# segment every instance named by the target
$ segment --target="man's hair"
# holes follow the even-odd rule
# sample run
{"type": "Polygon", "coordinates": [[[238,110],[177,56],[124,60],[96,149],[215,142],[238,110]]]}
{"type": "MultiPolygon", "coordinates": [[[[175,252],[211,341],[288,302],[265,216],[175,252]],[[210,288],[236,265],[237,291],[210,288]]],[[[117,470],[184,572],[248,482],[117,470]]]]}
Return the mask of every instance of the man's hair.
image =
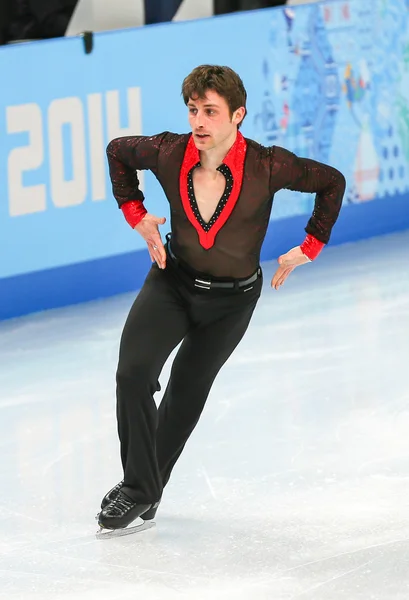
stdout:
{"type": "Polygon", "coordinates": [[[190,100],[204,99],[208,90],[213,90],[226,100],[230,113],[231,118],[234,111],[243,106],[246,108],[247,93],[240,77],[236,72],[227,66],[207,65],[200,65],[194,69],[184,80],[182,86],[182,95],[186,106],[190,100]]]}

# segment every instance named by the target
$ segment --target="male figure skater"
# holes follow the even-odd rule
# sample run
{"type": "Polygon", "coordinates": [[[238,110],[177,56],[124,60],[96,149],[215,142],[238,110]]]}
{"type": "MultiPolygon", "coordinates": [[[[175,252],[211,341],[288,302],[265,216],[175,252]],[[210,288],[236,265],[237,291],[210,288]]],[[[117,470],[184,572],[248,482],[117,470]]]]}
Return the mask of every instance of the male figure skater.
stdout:
{"type": "Polygon", "coordinates": [[[280,147],[264,147],[241,135],[239,128],[246,114],[246,92],[240,77],[228,67],[203,65],[194,69],[183,81],[182,94],[188,109],[191,133],[180,135],[166,132],[150,137],[141,136],[118,138],[110,142],[107,151],[114,196],[128,223],[145,239],[153,265],[131,309],[122,334],[117,375],[117,417],[124,477],[103,499],[98,521],[102,529],[124,529],[140,516],[146,522],[153,518],[172,470],[199,418],[216,375],[243,337],[261,292],[262,275],[259,263],[260,251],[267,229],[274,193],[282,188],[316,193],[314,211],[306,227],[307,236],[302,243],[279,258],[279,266],[272,280],[272,287],[278,289],[295,268],[314,259],[328,241],[340,209],[345,188],[345,179],[337,169],[300,157],[280,147]],[[143,203],[144,197],[139,188],[137,173],[141,169],[150,169],[159,181],[170,204],[171,231],[164,246],[157,227],[166,220],[149,214],[143,203]],[[182,343],[173,363],[170,378],[160,406],[156,408],[153,396],[159,389],[158,377],[172,350],[182,343]]]}

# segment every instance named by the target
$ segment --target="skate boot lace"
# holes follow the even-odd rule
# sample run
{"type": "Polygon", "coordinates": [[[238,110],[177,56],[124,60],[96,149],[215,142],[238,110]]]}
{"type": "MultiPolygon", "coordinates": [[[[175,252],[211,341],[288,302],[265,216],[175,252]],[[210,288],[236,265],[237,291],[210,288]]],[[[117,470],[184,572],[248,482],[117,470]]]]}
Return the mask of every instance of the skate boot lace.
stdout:
{"type": "Polygon", "coordinates": [[[130,499],[128,499],[125,495],[120,492],[116,499],[111,502],[107,510],[108,513],[113,516],[121,516],[129,510],[135,505],[135,502],[130,499]]]}
{"type": "Polygon", "coordinates": [[[110,493],[112,494],[116,494],[121,490],[123,485],[123,481],[121,481],[112,489],[110,493]]]}

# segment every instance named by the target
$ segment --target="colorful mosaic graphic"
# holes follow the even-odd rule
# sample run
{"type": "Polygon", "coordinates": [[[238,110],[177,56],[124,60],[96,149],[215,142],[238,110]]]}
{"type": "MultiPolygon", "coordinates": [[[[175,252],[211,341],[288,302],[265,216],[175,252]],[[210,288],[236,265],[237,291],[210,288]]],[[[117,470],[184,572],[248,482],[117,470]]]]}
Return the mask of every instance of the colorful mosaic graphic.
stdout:
{"type": "MultiPolygon", "coordinates": [[[[259,110],[254,118],[255,137],[262,143],[282,145],[301,155],[334,165],[346,175],[348,185],[344,203],[357,203],[409,191],[409,0],[336,0],[324,4],[308,5],[294,9],[287,7],[272,14],[270,27],[269,50],[262,63],[264,90],[259,110]]],[[[311,211],[313,200],[312,196],[295,194],[291,202],[278,199],[272,218],[279,218],[311,211]]]]}

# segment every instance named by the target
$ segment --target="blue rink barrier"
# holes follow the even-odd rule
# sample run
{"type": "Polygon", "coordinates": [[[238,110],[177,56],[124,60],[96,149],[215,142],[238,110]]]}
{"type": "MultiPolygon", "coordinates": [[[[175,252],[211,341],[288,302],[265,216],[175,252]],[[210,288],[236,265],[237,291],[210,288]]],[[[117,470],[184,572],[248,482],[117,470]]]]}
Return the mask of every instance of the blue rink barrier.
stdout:
{"type": "MultiPolygon", "coordinates": [[[[356,0],[352,2],[334,0],[319,4],[279,8],[176,24],[168,24],[96,35],[93,53],[86,55],[80,38],[61,39],[0,48],[0,65],[6,85],[0,89],[0,258],[0,320],[111,295],[139,288],[150,264],[143,240],[127,226],[112,196],[105,153],[107,142],[120,135],[151,134],[166,130],[181,132],[188,131],[186,109],[180,96],[181,81],[194,66],[203,63],[228,64],[241,74],[249,94],[248,113],[241,131],[264,145],[281,145],[299,154],[336,166],[347,178],[347,189],[341,214],[331,236],[332,245],[409,228],[409,0],[356,0]],[[212,38],[212,48],[200,48],[195,41],[212,38]]],[[[313,208],[314,196],[283,191],[277,194],[261,258],[271,259],[302,241],[306,224],[313,208]]],[[[159,216],[169,216],[166,198],[151,173],[144,173],[143,185],[148,211],[159,216]]]]}

